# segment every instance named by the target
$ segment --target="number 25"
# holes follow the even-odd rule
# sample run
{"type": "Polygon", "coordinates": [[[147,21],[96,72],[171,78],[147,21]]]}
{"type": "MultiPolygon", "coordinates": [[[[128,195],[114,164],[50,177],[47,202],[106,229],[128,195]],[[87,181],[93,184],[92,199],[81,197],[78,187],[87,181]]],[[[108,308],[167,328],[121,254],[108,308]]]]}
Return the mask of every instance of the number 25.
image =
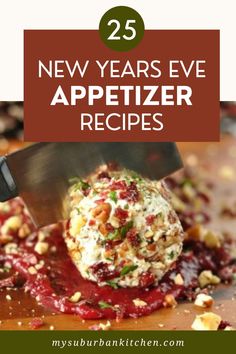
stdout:
{"type": "MultiPolygon", "coordinates": [[[[131,40],[135,38],[136,34],[136,29],[131,25],[136,23],[136,20],[132,20],[130,19],[128,20],[127,20],[125,25],[125,29],[127,32],[131,32],[129,36],[125,34],[121,37],[126,40],[131,40]]],[[[108,40],[119,40],[122,38],[117,34],[119,31],[121,26],[119,21],[115,19],[111,19],[107,24],[108,26],[112,26],[110,25],[115,24],[115,28],[108,38],[108,40]]]]}

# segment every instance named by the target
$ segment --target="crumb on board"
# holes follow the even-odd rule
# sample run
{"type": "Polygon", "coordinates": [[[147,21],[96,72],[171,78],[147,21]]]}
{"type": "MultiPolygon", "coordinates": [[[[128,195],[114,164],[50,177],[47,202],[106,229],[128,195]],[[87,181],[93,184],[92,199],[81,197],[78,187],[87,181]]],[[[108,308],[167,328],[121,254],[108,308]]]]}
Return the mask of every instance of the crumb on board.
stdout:
{"type": "Polygon", "coordinates": [[[136,307],[142,307],[147,306],[147,303],[144,301],[138,298],[134,299],[133,298],[133,302],[136,307]]]}
{"type": "Polygon", "coordinates": [[[110,321],[107,321],[105,324],[101,323],[90,326],[89,329],[92,330],[97,331],[102,330],[106,331],[110,329],[111,328],[111,324],[110,321]]]}
{"type": "Polygon", "coordinates": [[[206,312],[206,313],[199,315],[196,316],[193,322],[191,327],[193,330],[197,330],[201,331],[204,330],[218,330],[220,324],[222,319],[221,318],[220,316],[212,312],[206,312]]]}
{"type": "Polygon", "coordinates": [[[199,284],[201,288],[203,288],[209,285],[216,285],[220,283],[220,278],[212,273],[213,272],[209,270],[205,270],[201,272],[198,278],[199,284]]]}
{"type": "Polygon", "coordinates": [[[212,306],[214,301],[212,297],[209,295],[207,295],[203,293],[199,293],[196,298],[194,304],[196,306],[205,308],[210,307],[212,306]]]}
{"type": "Polygon", "coordinates": [[[32,319],[29,323],[30,328],[35,330],[42,327],[45,324],[41,318],[36,318],[32,319]]]}

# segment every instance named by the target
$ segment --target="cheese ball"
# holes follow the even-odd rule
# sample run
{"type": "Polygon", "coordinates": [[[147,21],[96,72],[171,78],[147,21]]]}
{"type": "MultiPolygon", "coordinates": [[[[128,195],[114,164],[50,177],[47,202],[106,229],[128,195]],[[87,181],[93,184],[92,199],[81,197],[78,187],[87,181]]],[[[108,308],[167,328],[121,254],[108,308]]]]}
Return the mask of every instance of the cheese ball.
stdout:
{"type": "Polygon", "coordinates": [[[65,239],[70,256],[83,278],[96,282],[100,286],[110,285],[114,288],[123,287],[147,287],[153,285],[157,285],[159,281],[176,260],[182,251],[183,231],[179,220],[169,201],[169,193],[164,183],[150,180],[142,177],[136,173],[126,170],[110,171],[101,169],[86,180],[74,179],[70,192],[71,214],[65,234],[65,239]]]}

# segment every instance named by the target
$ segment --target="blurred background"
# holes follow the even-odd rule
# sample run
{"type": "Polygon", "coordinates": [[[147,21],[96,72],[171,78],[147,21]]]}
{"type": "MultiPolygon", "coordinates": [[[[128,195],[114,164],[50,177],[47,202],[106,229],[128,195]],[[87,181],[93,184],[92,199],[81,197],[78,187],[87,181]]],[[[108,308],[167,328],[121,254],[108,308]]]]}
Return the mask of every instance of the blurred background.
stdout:
{"type": "Polygon", "coordinates": [[[21,141],[23,141],[23,102],[14,102],[12,101],[8,102],[4,102],[0,101],[0,155],[13,150],[17,148],[21,141]]]}

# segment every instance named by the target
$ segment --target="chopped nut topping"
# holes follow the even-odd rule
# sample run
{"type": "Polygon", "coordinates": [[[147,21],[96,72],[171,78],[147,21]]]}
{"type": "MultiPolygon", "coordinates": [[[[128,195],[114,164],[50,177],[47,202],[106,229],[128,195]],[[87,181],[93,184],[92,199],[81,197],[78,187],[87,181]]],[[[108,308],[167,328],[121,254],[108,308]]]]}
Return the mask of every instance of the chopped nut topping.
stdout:
{"type": "Polygon", "coordinates": [[[199,315],[197,315],[191,327],[192,329],[197,330],[217,330],[219,326],[221,321],[221,317],[218,315],[211,312],[206,312],[206,313],[199,315]]]}
{"type": "Polygon", "coordinates": [[[40,242],[37,242],[34,248],[34,249],[38,254],[42,255],[46,253],[47,253],[49,246],[47,242],[43,242],[39,241],[40,242]]]}
{"type": "Polygon", "coordinates": [[[192,239],[192,240],[204,242],[207,247],[210,248],[217,248],[221,246],[222,242],[222,236],[219,234],[210,230],[205,229],[202,225],[198,224],[195,225],[188,229],[186,233],[187,239],[192,239]]]}
{"type": "Polygon", "coordinates": [[[206,270],[201,272],[198,278],[199,284],[201,288],[206,287],[208,285],[216,285],[220,283],[220,278],[212,273],[212,271],[206,270]]]}
{"type": "Polygon", "coordinates": [[[152,237],[154,234],[152,230],[149,231],[148,230],[145,234],[145,237],[148,238],[152,237]]]}
{"type": "Polygon", "coordinates": [[[93,325],[88,328],[91,330],[97,330],[95,331],[103,330],[105,331],[110,329],[111,325],[110,321],[107,321],[105,324],[101,323],[93,325]]]}
{"type": "Polygon", "coordinates": [[[164,305],[167,307],[174,307],[172,308],[176,307],[177,303],[174,296],[171,294],[167,294],[165,297],[164,301],[164,305]]]}
{"type": "Polygon", "coordinates": [[[175,277],[174,279],[174,283],[177,285],[183,285],[184,284],[184,280],[179,272],[175,277]]]}
{"type": "Polygon", "coordinates": [[[77,215],[71,219],[70,232],[71,235],[74,236],[79,233],[81,228],[86,224],[86,220],[81,216],[83,215],[77,215]]]}
{"type": "Polygon", "coordinates": [[[38,270],[42,268],[44,266],[45,262],[43,260],[39,260],[41,261],[35,265],[35,268],[38,270]]]}
{"type": "Polygon", "coordinates": [[[205,308],[207,307],[211,307],[213,303],[213,298],[211,296],[201,293],[199,294],[198,294],[195,300],[194,304],[197,306],[205,308]]]}
{"type": "Polygon", "coordinates": [[[18,247],[16,243],[9,243],[5,245],[4,248],[6,254],[15,254],[17,253],[17,249],[18,247]]]}
{"type": "Polygon", "coordinates": [[[69,299],[70,301],[76,303],[80,300],[81,296],[81,292],[77,291],[79,292],[75,292],[69,299]]]}
{"type": "Polygon", "coordinates": [[[1,232],[4,234],[6,234],[11,230],[16,231],[21,227],[22,223],[22,219],[18,216],[11,216],[6,220],[1,228],[1,232]]]}
{"type": "Polygon", "coordinates": [[[211,231],[207,231],[204,236],[204,240],[203,240],[205,244],[208,248],[219,248],[221,245],[221,240],[220,235],[217,234],[211,231]]]}
{"type": "Polygon", "coordinates": [[[42,231],[39,231],[38,234],[38,240],[40,241],[44,241],[47,235],[45,235],[47,234],[42,231]]]}
{"type": "Polygon", "coordinates": [[[0,245],[4,245],[12,241],[13,239],[13,237],[11,235],[3,234],[1,235],[0,236],[0,245]]]}
{"type": "Polygon", "coordinates": [[[28,236],[29,235],[31,230],[30,229],[28,225],[29,224],[24,223],[20,228],[18,234],[18,235],[20,238],[24,238],[28,236]]]}
{"type": "Polygon", "coordinates": [[[133,300],[134,305],[138,307],[142,307],[147,306],[147,303],[144,301],[138,298],[133,300]]]}
{"type": "Polygon", "coordinates": [[[34,266],[30,266],[28,269],[29,274],[33,275],[37,274],[37,271],[35,267],[34,266]]]}

